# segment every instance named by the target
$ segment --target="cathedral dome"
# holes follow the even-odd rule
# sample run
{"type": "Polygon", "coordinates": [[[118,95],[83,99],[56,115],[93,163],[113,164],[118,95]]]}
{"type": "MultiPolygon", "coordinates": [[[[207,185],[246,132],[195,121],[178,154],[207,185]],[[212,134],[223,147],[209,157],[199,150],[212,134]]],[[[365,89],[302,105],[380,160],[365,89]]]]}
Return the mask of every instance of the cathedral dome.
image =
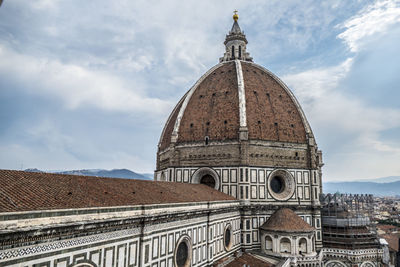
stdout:
{"type": "MultiPolygon", "coordinates": [[[[166,122],[159,141],[157,156],[157,174],[160,179],[172,179],[174,172],[174,168],[191,167],[184,175],[183,181],[199,181],[201,175],[209,175],[214,177],[213,187],[221,185],[216,177],[220,175],[211,167],[224,166],[248,166],[271,167],[284,169],[291,168],[313,168],[322,163],[311,129],[303,112],[296,98],[287,86],[274,74],[260,65],[253,63],[253,59],[246,50],[247,40],[238,23],[238,16],[234,16],[234,22],[224,41],[225,49],[224,55],[219,59],[219,63],[207,71],[186,93],[177,104],[166,122]],[[198,171],[198,167],[207,169],[198,171]]],[[[294,187],[288,186],[294,183],[293,175],[286,172],[280,179],[286,181],[286,193],[278,194],[280,199],[286,199],[292,196],[294,187]]],[[[182,179],[181,174],[178,174],[177,180],[182,179]]]]}
{"type": "Polygon", "coordinates": [[[169,118],[162,134],[159,145],[160,151],[168,148],[171,142],[180,143],[203,142],[208,138],[208,142],[219,141],[231,141],[241,139],[299,143],[307,143],[307,137],[311,132],[309,125],[300,106],[292,93],[282,81],[268,70],[250,61],[235,59],[222,62],[212,68],[200,78],[178,103],[169,118]],[[245,132],[241,138],[240,132],[245,132]]]}

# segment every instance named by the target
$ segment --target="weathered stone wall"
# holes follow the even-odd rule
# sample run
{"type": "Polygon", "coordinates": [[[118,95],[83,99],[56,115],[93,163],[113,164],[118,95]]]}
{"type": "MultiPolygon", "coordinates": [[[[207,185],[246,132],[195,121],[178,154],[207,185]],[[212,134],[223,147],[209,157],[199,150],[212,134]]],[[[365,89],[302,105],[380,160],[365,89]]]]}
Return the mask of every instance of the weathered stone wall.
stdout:
{"type": "Polygon", "coordinates": [[[40,217],[40,213],[22,214],[10,214],[8,228],[12,230],[12,236],[21,238],[9,243],[9,237],[3,232],[0,236],[0,266],[77,266],[84,263],[88,266],[161,266],[165,267],[174,265],[175,249],[183,236],[189,240],[192,266],[208,266],[217,260],[240,249],[240,222],[239,203],[234,200],[224,202],[212,202],[189,204],[151,205],[128,208],[126,211],[113,212],[112,208],[94,213],[93,209],[87,210],[87,214],[73,215],[70,210],[58,211],[58,216],[54,215],[47,218],[40,217]],[[232,244],[228,251],[223,245],[224,228],[230,224],[232,244]],[[16,218],[19,224],[12,224],[16,218]]]}

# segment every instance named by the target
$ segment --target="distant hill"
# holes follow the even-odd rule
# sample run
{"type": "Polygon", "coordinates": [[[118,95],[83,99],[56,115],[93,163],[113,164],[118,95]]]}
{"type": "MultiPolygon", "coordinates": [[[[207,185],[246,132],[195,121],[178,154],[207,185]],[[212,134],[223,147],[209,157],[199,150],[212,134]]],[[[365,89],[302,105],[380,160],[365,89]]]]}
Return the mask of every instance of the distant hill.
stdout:
{"type": "MultiPolygon", "coordinates": [[[[393,196],[400,195],[400,181],[386,183],[382,182],[365,182],[357,181],[355,182],[325,182],[323,185],[323,189],[324,193],[334,193],[338,192],[342,193],[361,194],[372,194],[376,196],[393,196]]],[[[378,178],[374,180],[379,180],[378,178]]]]}
{"type": "MultiPolygon", "coordinates": [[[[61,174],[79,175],[88,176],[108,177],[115,178],[137,179],[146,180],[152,180],[153,176],[149,174],[142,174],[131,171],[127,169],[114,169],[110,170],[98,169],[84,169],[80,170],[58,171],[49,171],[49,172],[61,174]]],[[[24,171],[33,172],[45,172],[34,168],[32,169],[27,169],[24,171]]]]}
{"type": "Polygon", "coordinates": [[[371,179],[362,180],[358,180],[356,181],[363,182],[368,182],[385,183],[389,183],[393,182],[400,181],[400,176],[388,176],[390,177],[386,177],[371,179]]]}

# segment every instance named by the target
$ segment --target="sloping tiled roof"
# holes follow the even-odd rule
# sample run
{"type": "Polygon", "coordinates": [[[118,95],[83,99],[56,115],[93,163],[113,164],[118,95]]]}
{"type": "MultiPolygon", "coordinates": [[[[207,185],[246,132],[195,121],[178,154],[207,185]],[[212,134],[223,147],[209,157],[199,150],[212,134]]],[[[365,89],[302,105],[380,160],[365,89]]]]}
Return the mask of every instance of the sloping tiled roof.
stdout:
{"type": "Polygon", "coordinates": [[[396,230],[399,228],[393,225],[379,224],[377,226],[378,230],[379,229],[386,232],[387,231],[392,230],[396,230]]]}
{"type": "Polygon", "coordinates": [[[273,264],[262,260],[255,257],[250,254],[244,253],[246,254],[244,254],[238,258],[226,265],[226,267],[242,267],[246,265],[246,266],[255,267],[270,267],[274,266],[273,264]]]}
{"type": "Polygon", "coordinates": [[[400,235],[398,232],[397,234],[394,233],[390,234],[386,234],[381,236],[388,242],[389,246],[389,248],[395,251],[399,251],[399,241],[400,235]]]}
{"type": "Polygon", "coordinates": [[[307,232],[312,231],[315,229],[302,219],[294,212],[288,208],[281,208],[273,213],[270,217],[261,227],[262,229],[275,231],[296,232],[307,232]]]}
{"type": "Polygon", "coordinates": [[[236,200],[234,198],[204,185],[180,183],[147,181],[131,179],[107,178],[58,174],[26,172],[22,171],[4,170],[0,170],[0,212],[24,211],[54,209],[124,206],[146,204],[155,204],[212,201],[236,200]]]}

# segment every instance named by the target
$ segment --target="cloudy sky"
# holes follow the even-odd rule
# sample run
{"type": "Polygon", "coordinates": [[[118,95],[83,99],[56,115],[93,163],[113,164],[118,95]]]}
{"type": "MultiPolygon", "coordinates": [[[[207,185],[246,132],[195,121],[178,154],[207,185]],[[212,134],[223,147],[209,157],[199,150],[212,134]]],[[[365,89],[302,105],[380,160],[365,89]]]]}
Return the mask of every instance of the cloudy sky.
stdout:
{"type": "Polygon", "coordinates": [[[47,170],[94,168],[126,168],[140,172],[152,172],[155,167],[156,148],[163,125],[173,106],[198,78],[218,61],[224,50],[223,41],[232,24],[232,10],[239,9],[239,22],[249,41],[248,49],[255,62],[266,67],[283,79],[294,92],[304,109],[324,156],[325,165],[323,171],[325,180],[347,180],[400,175],[400,1],[307,1],[212,1],[48,0],[5,0],[0,8],[0,168],[7,169],[37,168],[47,170]]]}

